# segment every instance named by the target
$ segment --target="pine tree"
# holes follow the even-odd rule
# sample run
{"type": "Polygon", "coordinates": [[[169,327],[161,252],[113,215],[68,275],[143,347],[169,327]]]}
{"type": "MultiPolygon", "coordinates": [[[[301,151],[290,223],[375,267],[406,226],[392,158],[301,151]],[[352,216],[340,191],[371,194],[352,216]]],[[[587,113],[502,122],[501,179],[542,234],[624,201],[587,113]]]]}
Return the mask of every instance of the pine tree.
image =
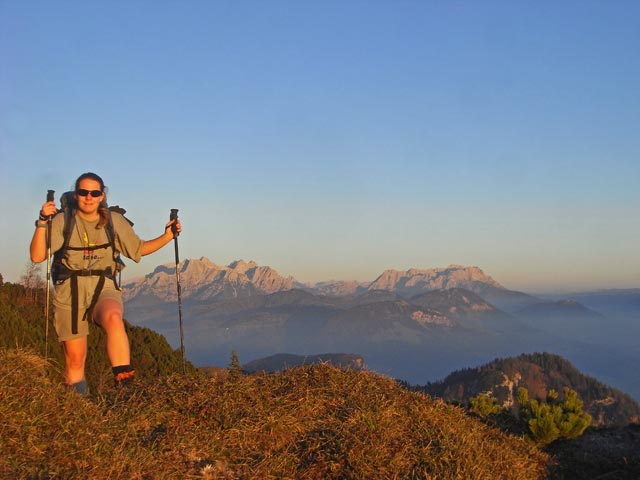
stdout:
{"type": "Polygon", "coordinates": [[[583,402],[578,396],[577,392],[565,386],[564,391],[564,400],[562,404],[563,409],[561,418],[559,423],[560,435],[563,438],[574,438],[581,435],[591,423],[591,416],[587,414],[583,411],[583,402]]]}
{"type": "Polygon", "coordinates": [[[478,396],[470,398],[470,410],[475,413],[481,417],[486,417],[500,413],[502,407],[498,403],[497,399],[485,393],[480,393],[478,396]]]}
{"type": "Polygon", "coordinates": [[[545,401],[530,399],[526,388],[519,388],[517,395],[520,412],[520,418],[528,431],[529,438],[539,445],[546,445],[560,438],[570,439],[581,435],[591,423],[591,416],[583,411],[583,403],[579,398],[577,392],[565,386],[564,391],[564,400],[560,402],[558,393],[554,390],[550,390],[545,401]]]}

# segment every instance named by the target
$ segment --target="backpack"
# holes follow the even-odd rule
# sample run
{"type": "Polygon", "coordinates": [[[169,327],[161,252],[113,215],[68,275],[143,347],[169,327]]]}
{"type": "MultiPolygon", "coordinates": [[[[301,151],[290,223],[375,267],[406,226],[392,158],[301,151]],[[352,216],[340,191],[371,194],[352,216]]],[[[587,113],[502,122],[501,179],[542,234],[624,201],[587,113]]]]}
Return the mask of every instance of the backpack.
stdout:
{"type": "Polygon", "coordinates": [[[92,302],[85,312],[83,321],[90,317],[104,285],[105,277],[113,280],[116,289],[120,290],[120,281],[121,273],[125,266],[115,244],[115,233],[111,213],[115,212],[121,214],[129,224],[133,226],[133,222],[123,216],[126,210],[117,205],[112,207],[108,207],[108,220],[104,227],[109,243],[87,247],[72,247],[68,245],[75,226],[75,212],[77,206],[73,191],[68,191],[61,195],[61,207],[57,213],[64,215],[63,238],[63,245],[54,254],[51,269],[51,276],[56,286],[71,278],[72,306],[72,333],[77,334],[78,308],[78,295],[77,276],[100,276],[99,281],[94,292],[92,302]],[[111,246],[113,255],[113,267],[108,267],[104,270],[70,270],[62,262],[68,249],[95,250],[111,246]]]}

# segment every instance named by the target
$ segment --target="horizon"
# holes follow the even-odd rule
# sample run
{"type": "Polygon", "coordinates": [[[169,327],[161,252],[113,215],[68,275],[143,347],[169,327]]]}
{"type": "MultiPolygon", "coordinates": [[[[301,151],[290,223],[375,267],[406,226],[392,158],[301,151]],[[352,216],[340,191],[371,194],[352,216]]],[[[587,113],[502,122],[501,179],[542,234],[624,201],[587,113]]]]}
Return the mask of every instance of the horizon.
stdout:
{"type": "MultiPolygon", "coordinates": [[[[314,287],[321,283],[355,282],[362,285],[368,285],[374,282],[383,274],[387,271],[395,271],[403,273],[413,269],[422,271],[437,270],[446,270],[453,267],[470,268],[478,268],[487,276],[496,281],[507,290],[518,291],[525,293],[551,296],[565,294],[577,294],[589,292],[598,292],[636,290],[640,290],[640,286],[623,287],[601,288],[596,287],[579,289],[557,289],[529,290],[514,288],[495,279],[493,275],[478,265],[466,265],[450,264],[445,266],[427,267],[412,267],[405,269],[388,268],[380,272],[372,278],[362,280],[351,278],[340,279],[334,278],[328,278],[317,280],[304,280],[292,274],[281,271],[270,265],[262,264],[251,259],[238,258],[228,262],[224,263],[217,262],[205,256],[201,257],[180,259],[181,268],[186,261],[193,261],[206,260],[219,267],[230,267],[233,263],[242,262],[249,264],[254,263],[259,267],[269,267],[276,271],[277,274],[284,278],[292,277],[294,281],[298,282],[309,287],[314,287]]],[[[159,266],[175,268],[175,261],[157,265],[144,274],[133,277],[127,278],[123,281],[123,288],[129,284],[142,280],[147,276],[152,274],[159,266]]]]}
{"type": "MultiPolygon", "coordinates": [[[[82,172],[95,171],[110,188],[108,203],[124,207],[141,239],[159,236],[172,208],[178,208],[184,231],[179,240],[181,258],[209,257],[225,264],[244,257],[305,282],[340,280],[370,281],[386,269],[434,268],[452,264],[477,266],[505,287],[530,293],[639,287],[640,188],[640,138],[635,131],[640,112],[639,2],[503,2],[295,2],[289,0],[235,4],[197,1],[186,4],[145,0],[132,4],[54,3],[10,0],[0,4],[0,151],[0,200],[11,235],[4,234],[0,251],[0,272],[6,281],[18,282],[29,260],[28,248],[39,209],[49,188],[56,191],[56,202],[82,172]]],[[[131,278],[173,261],[173,248],[168,246],[136,265],[130,260],[122,278],[131,278]]]]}

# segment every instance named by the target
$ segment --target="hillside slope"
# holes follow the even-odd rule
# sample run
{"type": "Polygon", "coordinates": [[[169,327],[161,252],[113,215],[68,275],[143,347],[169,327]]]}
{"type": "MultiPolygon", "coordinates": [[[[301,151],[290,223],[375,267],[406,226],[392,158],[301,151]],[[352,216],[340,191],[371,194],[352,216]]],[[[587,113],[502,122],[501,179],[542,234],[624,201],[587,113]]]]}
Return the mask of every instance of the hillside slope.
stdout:
{"type": "Polygon", "coordinates": [[[583,374],[562,356],[548,353],[521,354],[517,357],[498,359],[476,368],[470,368],[453,372],[440,382],[436,382],[416,389],[436,397],[465,404],[473,397],[481,393],[489,392],[506,407],[512,406],[519,387],[527,388],[531,397],[544,399],[551,389],[561,392],[565,386],[577,391],[584,404],[585,411],[592,416],[594,425],[623,425],[640,420],[640,405],[628,395],[593,378],[583,374]]]}
{"type": "MultiPolygon", "coordinates": [[[[5,284],[0,287],[0,348],[12,348],[19,347],[31,349],[50,360],[61,373],[64,367],[63,349],[58,341],[53,325],[50,325],[48,342],[45,342],[44,291],[40,291],[36,299],[29,298],[23,286],[12,284],[5,284]]],[[[129,339],[132,355],[131,362],[139,377],[152,380],[158,376],[182,371],[182,359],[180,351],[172,348],[164,337],[152,329],[130,325],[125,319],[125,326],[129,339]]],[[[86,364],[86,378],[90,390],[113,384],[113,377],[106,349],[106,333],[100,328],[92,324],[88,338],[88,352],[86,364]]],[[[196,368],[188,360],[185,365],[188,371],[195,372],[196,368]]],[[[57,379],[62,380],[62,372],[57,379]]]]}
{"type": "Polygon", "coordinates": [[[345,371],[324,365],[291,369],[282,374],[245,376],[230,374],[226,380],[207,379],[201,376],[170,376],[123,391],[106,390],[86,399],[48,378],[46,364],[40,356],[15,350],[0,350],[0,416],[3,420],[0,441],[0,478],[63,478],[68,480],[89,478],[140,479],[191,478],[228,479],[283,478],[310,479],[462,479],[544,479],[548,457],[516,437],[509,436],[466,415],[462,409],[407,391],[391,380],[367,372],[345,371]]]}

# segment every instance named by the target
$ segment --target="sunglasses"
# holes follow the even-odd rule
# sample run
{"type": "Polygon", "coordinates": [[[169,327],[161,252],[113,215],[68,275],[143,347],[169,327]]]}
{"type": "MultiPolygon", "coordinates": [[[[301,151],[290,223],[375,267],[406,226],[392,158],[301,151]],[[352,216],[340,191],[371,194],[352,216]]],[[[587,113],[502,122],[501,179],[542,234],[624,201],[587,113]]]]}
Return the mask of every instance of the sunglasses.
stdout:
{"type": "Polygon", "coordinates": [[[84,197],[88,195],[89,195],[95,198],[99,197],[104,193],[100,190],[94,190],[78,189],[76,192],[77,195],[84,197]]]}

